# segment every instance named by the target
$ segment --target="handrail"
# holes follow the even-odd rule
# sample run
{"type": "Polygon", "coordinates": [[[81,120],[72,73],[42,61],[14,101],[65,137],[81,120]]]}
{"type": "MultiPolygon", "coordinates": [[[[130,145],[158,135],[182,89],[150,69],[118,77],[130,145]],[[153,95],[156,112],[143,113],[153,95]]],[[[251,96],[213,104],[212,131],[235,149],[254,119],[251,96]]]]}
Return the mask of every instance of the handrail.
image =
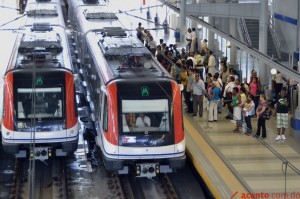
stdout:
{"type": "Polygon", "coordinates": [[[248,30],[247,25],[246,27],[245,19],[243,18],[239,18],[238,21],[239,28],[242,32],[242,33],[244,40],[245,44],[250,47],[252,46],[252,44],[248,30]]]}
{"type": "Polygon", "coordinates": [[[281,54],[280,50],[281,46],[281,43],[277,34],[276,31],[274,24],[274,20],[273,16],[269,10],[268,16],[269,14],[269,28],[273,41],[274,42],[276,51],[279,58],[281,59],[281,54]]]}

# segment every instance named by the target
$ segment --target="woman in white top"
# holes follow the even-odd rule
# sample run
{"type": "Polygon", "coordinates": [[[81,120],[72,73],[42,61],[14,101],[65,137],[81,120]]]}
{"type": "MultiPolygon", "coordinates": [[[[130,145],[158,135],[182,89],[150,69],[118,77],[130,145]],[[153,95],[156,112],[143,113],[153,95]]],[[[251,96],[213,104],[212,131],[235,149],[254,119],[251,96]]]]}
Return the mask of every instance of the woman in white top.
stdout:
{"type": "Polygon", "coordinates": [[[245,114],[245,120],[247,127],[246,135],[247,133],[247,135],[251,135],[252,131],[251,117],[255,114],[255,104],[253,100],[254,96],[250,94],[248,94],[246,102],[244,106],[243,111],[245,114]]]}

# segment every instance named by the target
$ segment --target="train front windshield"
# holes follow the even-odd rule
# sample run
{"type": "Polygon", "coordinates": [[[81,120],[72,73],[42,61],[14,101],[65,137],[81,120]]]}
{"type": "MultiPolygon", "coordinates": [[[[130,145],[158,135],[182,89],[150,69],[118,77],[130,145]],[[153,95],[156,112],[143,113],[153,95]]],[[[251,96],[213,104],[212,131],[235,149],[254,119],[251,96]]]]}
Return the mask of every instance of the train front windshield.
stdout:
{"type": "Polygon", "coordinates": [[[169,132],[170,121],[169,118],[169,108],[167,99],[158,99],[156,100],[122,100],[122,124],[123,128],[122,129],[123,133],[135,133],[141,132],[145,133],[145,132],[149,133],[154,132],[169,132]]]}
{"type": "Polygon", "coordinates": [[[34,88],[36,89],[28,88],[17,88],[17,93],[16,108],[17,114],[16,114],[18,119],[45,118],[62,118],[62,91],[61,87],[53,87],[49,88],[34,88]],[[32,98],[35,93],[35,99],[32,98]]]}

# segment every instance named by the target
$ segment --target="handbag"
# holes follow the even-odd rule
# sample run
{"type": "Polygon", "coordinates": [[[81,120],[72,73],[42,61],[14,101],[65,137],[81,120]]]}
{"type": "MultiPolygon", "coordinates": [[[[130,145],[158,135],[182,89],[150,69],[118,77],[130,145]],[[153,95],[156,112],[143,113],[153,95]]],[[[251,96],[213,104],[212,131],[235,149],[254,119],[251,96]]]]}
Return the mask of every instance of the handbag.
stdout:
{"type": "Polygon", "coordinates": [[[267,108],[264,112],[262,116],[265,120],[269,120],[271,118],[272,114],[272,112],[270,108],[267,108]]]}

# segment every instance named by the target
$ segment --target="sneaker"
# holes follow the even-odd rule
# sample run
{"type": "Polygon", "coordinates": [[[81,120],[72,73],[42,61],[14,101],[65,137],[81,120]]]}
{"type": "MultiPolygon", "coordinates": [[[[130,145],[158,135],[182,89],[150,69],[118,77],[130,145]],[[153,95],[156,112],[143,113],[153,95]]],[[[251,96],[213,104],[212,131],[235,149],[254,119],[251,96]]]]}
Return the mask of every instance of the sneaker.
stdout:
{"type": "Polygon", "coordinates": [[[277,141],[281,139],[283,138],[281,137],[283,136],[279,135],[274,139],[277,141]]]}
{"type": "Polygon", "coordinates": [[[282,135],[281,137],[284,141],[286,139],[285,135],[282,135]]]}

